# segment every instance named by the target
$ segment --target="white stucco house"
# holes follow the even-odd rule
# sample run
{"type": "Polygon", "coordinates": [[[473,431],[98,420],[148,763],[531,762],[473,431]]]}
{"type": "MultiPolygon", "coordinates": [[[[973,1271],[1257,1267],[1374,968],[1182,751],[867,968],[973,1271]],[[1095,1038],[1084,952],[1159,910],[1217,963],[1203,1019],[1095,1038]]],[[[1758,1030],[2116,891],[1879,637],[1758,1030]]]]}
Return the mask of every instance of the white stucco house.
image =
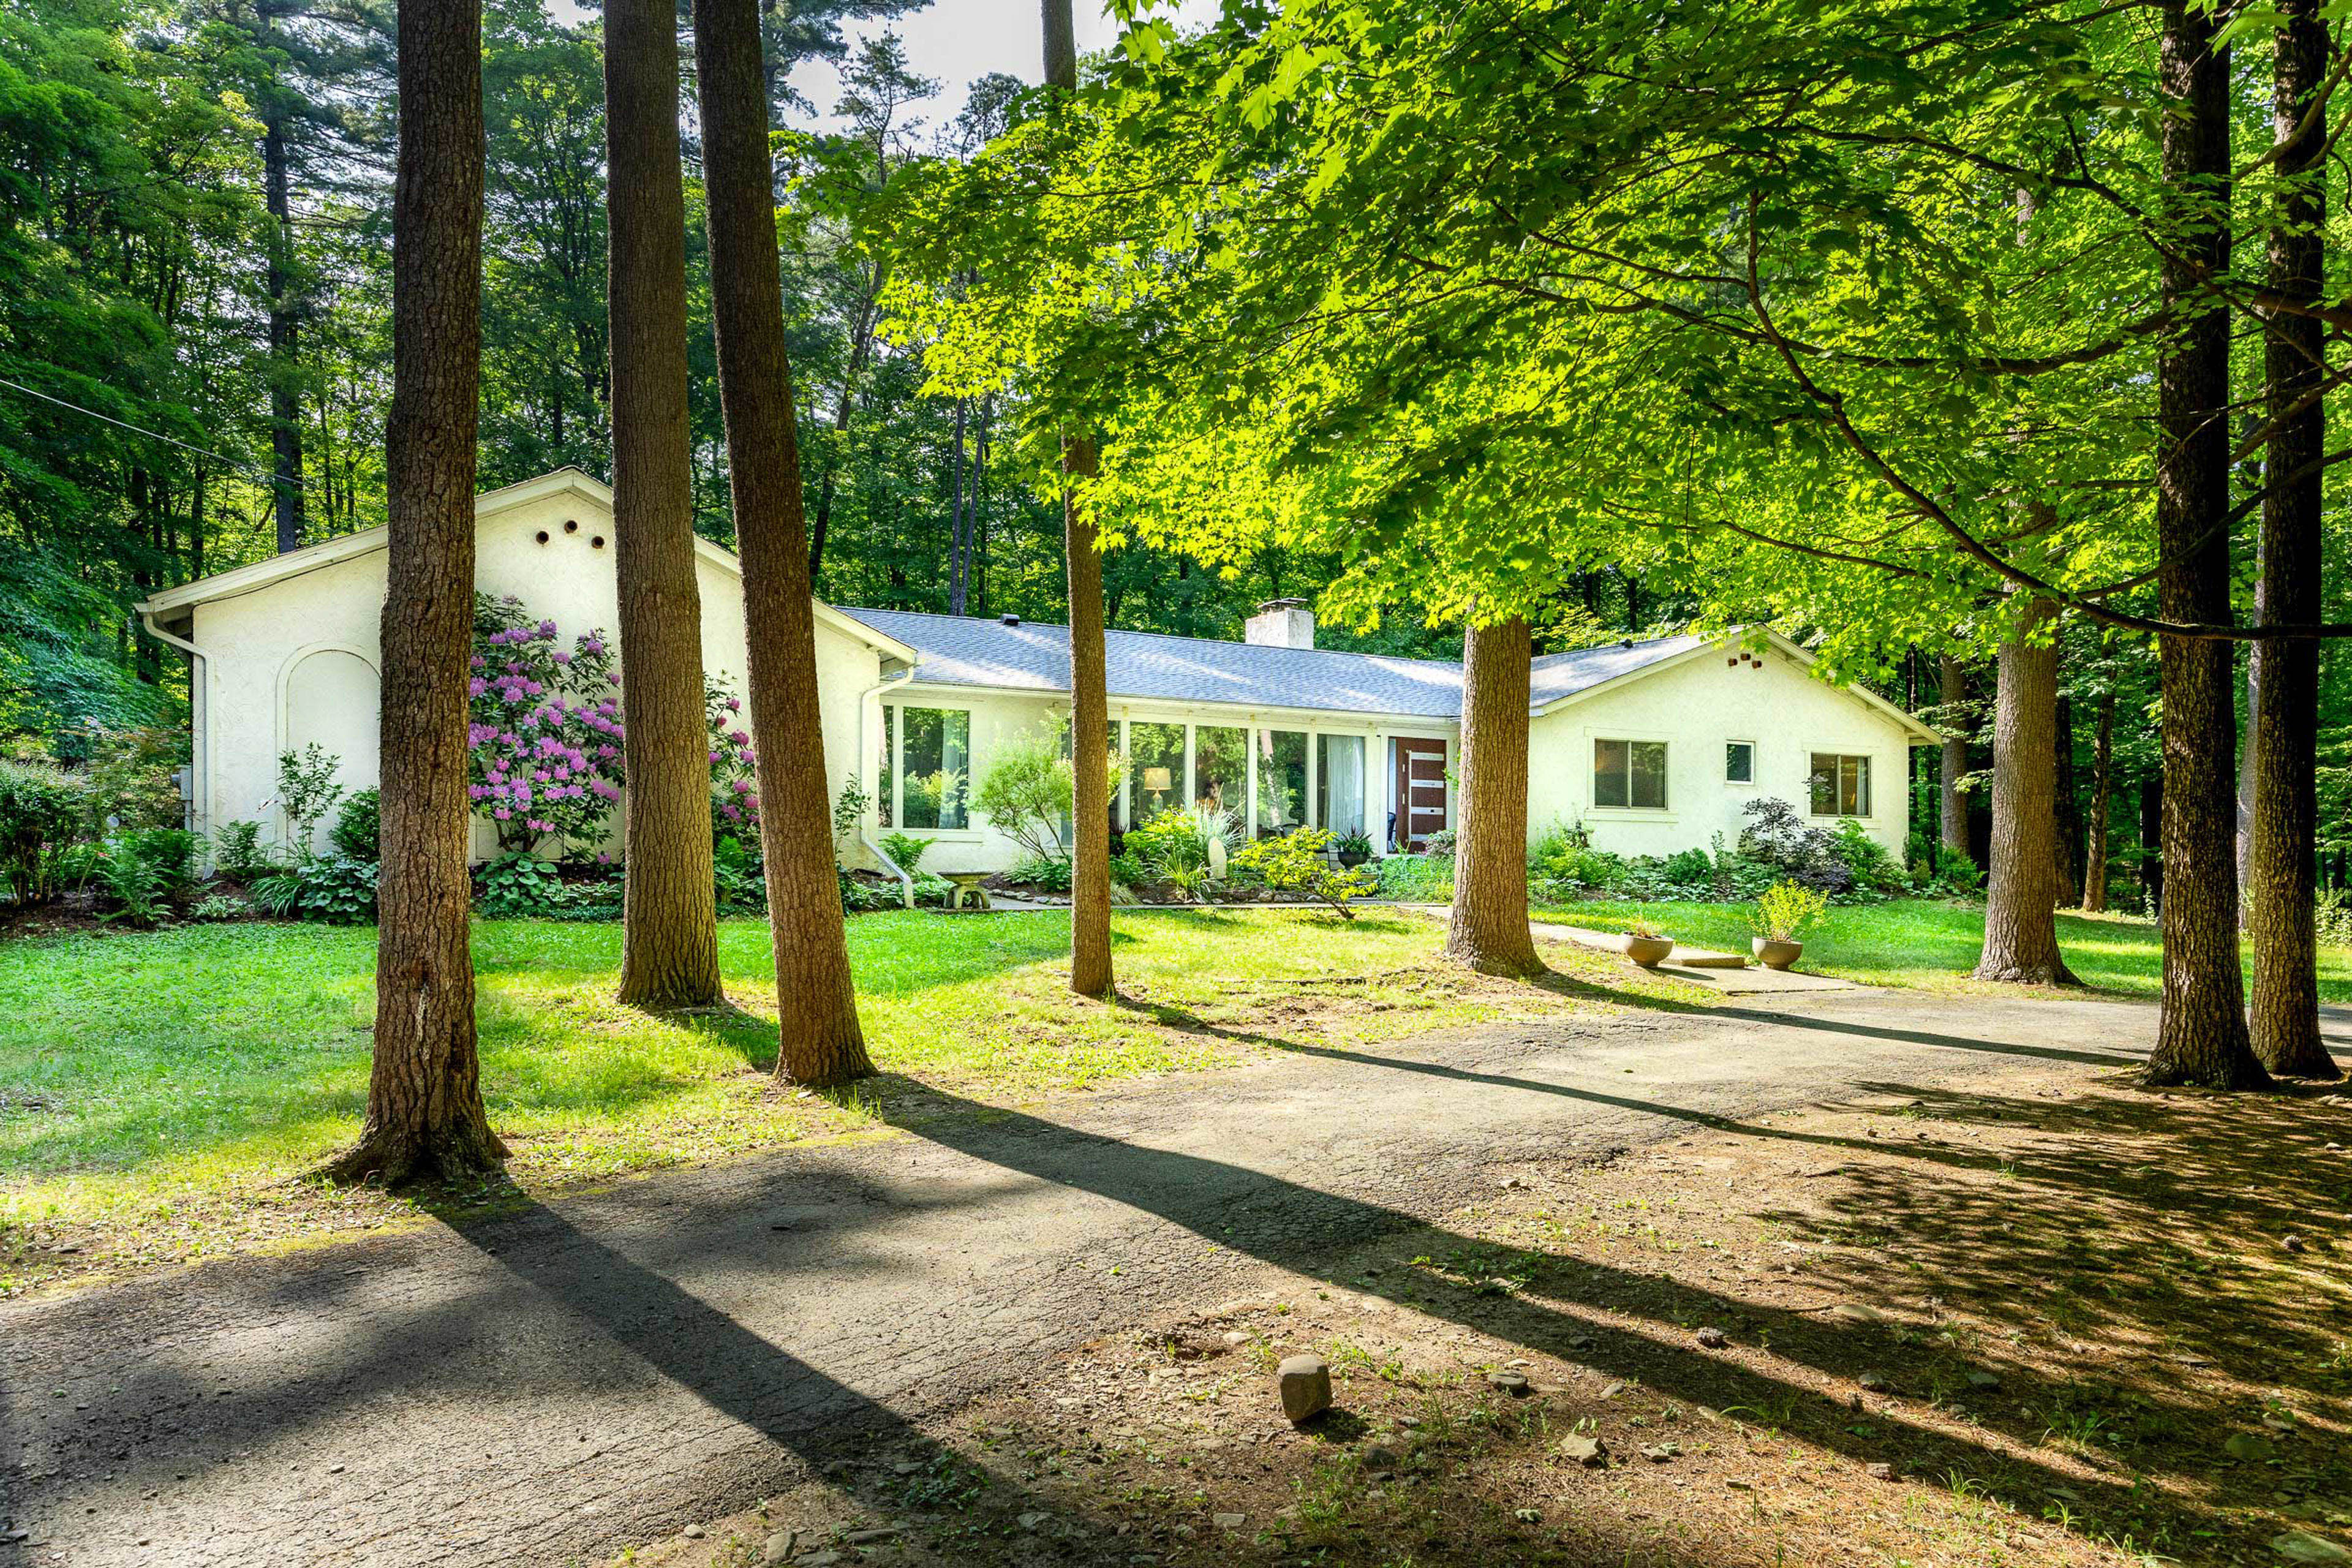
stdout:
{"type": "MultiPolygon", "coordinates": [[[[1738,835],[1749,799],[1778,795],[1826,826],[1851,816],[1898,855],[1905,837],[1908,747],[1937,743],[1937,733],[1875,695],[1817,679],[1803,649],[1771,633],[1759,646],[1686,636],[1538,657],[1531,670],[1529,832],[1580,820],[1599,848],[1660,855],[1738,835]]],[[[1108,633],[1108,681],[1115,741],[1129,763],[1114,813],[1122,826],[1192,800],[1216,803],[1264,833],[1302,825],[1365,831],[1383,847],[1411,847],[1454,822],[1451,768],[1459,742],[1459,664],[1316,648],[1313,615],[1301,601],[1265,605],[1239,643],[1118,631],[1108,633]]],[[[316,742],[339,758],[348,788],[375,782],[380,618],[385,592],[386,537],[381,529],[352,534],[157,594],[138,607],[150,630],[192,660],[193,825],[206,833],[239,818],[287,832],[275,795],[278,755],[316,742]]],[[[1001,869],[1019,852],[967,799],[1007,736],[1067,713],[1066,627],[1021,621],[817,606],[824,751],[835,795],[854,775],[875,800],[863,837],[894,826],[936,841],[926,868],[1001,869]]],[[[610,489],[569,468],[480,497],[476,584],[573,634],[618,627],[610,489]]],[[[705,669],[742,691],[744,639],[739,566],[723,548],[698,542],[705,669]]],[[[476,837],[478,854],[494,846],[486,824],[476,837]]]]}

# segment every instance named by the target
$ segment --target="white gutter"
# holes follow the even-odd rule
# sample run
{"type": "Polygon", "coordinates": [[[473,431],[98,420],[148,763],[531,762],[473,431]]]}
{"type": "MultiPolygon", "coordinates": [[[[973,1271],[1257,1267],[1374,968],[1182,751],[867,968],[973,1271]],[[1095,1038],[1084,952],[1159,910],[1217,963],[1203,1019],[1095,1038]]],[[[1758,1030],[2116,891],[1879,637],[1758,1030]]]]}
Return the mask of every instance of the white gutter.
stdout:
{"type": "MultiPolygon", "coordinates": [[[[856,764],[856,776],[863,780],[866,761],[869,755],[866,738],[866,716],[870,701],[885,692],[909,685],[915,673],[912,665],[905,670],[861,691],[858,700],[858,748],[856,764]]],[[[915,896],[911,876],[889,856],[877,840],[869,816],[860,817],[859,842],[892,874],[901,881],[903,905],[911,910],[915,906],[915,896]]]]}
{"type": "Polygon", "coordinates": [[[138,607],[142,625],[157,640],[185,653],[191,660],[192,751],[191,828],[202,823],[208,833],[210,824],[209,708],[207,698],[209,657],[191,641],[163,629],[153,618],[156,612],[143,605],[138,607]]]}

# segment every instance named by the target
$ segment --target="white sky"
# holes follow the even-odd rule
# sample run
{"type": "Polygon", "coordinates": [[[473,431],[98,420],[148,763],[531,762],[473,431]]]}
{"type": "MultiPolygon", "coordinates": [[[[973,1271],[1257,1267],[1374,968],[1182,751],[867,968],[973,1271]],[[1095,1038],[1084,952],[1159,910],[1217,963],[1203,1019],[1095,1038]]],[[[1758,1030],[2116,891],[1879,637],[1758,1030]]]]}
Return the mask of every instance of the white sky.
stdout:
{"type": "MultiPolygon", "coordinates": [[[[932,5],[887,23],[849,28],[853,49],[859,37],[894,28],[904,40],[910,65],[918,73],[940,80],[940,96],[916,111],[933,128],[953,118],[962,106],[970,82],[991,72],[1004,72],[1033,83],[1042,79],[1041,0],[935,0],[932,5]]],[[[1075,0],[1077,45],[1082,56],[1109,47],[1118,35],[1115,23],[1091,0],[1075,0]]],[[[828,124],[839,92],[839,78],[828,64],[803,65],[793,76],[794,85],[816,104],[828,124]]],[[[1157,9],[1183,27],[1213,19],[1219,0],[1176,0],[1157,9]]]]}

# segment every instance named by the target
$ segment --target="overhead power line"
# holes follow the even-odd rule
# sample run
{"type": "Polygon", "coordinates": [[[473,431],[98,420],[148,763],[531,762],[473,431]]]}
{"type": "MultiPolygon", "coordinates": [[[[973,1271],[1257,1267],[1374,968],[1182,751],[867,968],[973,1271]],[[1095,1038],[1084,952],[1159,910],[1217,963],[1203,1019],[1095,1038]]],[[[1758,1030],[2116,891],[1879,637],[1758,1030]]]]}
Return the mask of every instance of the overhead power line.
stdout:
{"type": "Polygon", "coordinates": [[[133,433],[205,457],[243,471],[270,484],[285,486],[307,491],[312,488],[306,482],[279,477],[247,459],[230,457],[128,422],[0,376],[0,387],[9,388],[38,400],[75,412],[133,433]]]}

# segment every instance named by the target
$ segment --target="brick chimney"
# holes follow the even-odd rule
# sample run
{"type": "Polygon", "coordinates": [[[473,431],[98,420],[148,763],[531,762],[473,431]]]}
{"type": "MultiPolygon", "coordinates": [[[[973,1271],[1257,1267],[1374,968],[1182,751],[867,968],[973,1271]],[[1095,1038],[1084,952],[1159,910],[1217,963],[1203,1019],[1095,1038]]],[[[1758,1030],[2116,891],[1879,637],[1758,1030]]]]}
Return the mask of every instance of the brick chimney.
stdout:
{"type": "Polygon", "coordinates": [[[1281,598],[1261,603],[1257,614],[1245,622],[1245,642],[1250,645],[1299,648],[1315,647],[1315,616],[1305,598],[1281,598]]]}

